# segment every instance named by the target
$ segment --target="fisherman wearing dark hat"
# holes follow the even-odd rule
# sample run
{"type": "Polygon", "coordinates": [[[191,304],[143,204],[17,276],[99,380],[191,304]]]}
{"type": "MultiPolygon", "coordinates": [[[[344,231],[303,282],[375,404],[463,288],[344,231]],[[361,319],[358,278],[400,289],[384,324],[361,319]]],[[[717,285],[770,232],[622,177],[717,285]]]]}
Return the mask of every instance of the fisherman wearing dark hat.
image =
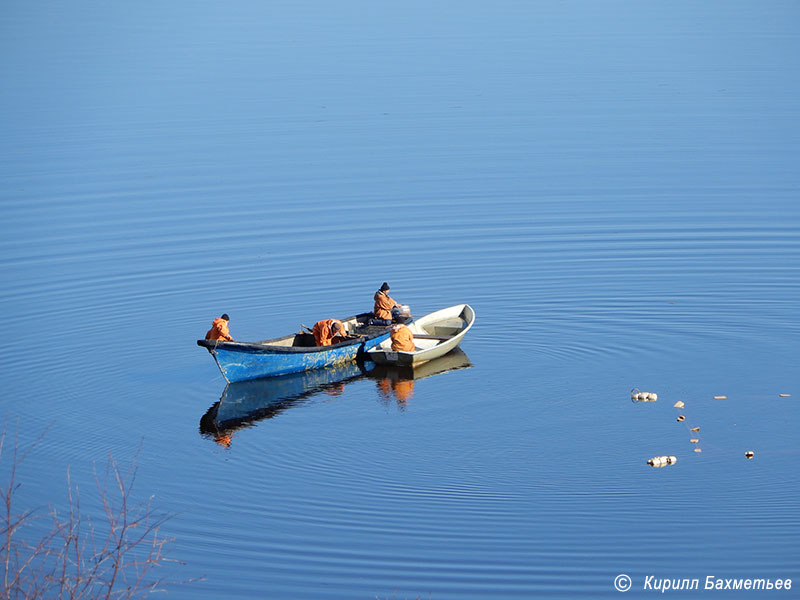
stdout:
{"type": "Polygon", "coordinates": [[[205,337],[206,340],[210,340],[233,341],[233,339],[229,332],[228,326],[229,318],[228,314],[223,314],[221,317],[214,320],[211,328],[207,333],[205,337]]]}
{"type": "Polygon", "coordinates": [[[375,325],[391,325],[392,321],[392,309],[401,305],[387,295],[390,287],[385,281],[380,288],[374,295],[374,304],[373,313],[375,317],[371,323],[375,325]]]}

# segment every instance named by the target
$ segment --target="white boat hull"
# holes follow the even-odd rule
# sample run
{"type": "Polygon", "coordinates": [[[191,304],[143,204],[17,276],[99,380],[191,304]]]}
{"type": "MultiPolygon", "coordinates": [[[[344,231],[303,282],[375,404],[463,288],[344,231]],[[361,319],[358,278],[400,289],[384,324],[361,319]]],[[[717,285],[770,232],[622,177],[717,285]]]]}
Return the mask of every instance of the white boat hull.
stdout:
{"type": "Polygon", "coordinates": [[[412,352],[391,351],[391,339],[387,339],[371,350],[367,352],[367,357],[378,364],[384,364],[404,366],[411,366],[418,365],[443,356],[459,346],[463,338],[472,326],[475,320],[475,312],[468,304],[462,304],[453,306],[428,314],[413,322],[408,326],[414,336],[416,351],[412,352]]]}

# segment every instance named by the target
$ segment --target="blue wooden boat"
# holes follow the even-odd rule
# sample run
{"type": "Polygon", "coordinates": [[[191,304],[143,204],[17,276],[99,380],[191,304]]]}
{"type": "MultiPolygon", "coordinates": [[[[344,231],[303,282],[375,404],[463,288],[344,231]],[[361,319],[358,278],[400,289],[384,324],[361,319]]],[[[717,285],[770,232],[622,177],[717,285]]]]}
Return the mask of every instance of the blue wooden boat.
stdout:
{"type": "Polygon", "coordinates": [[[328,346],[317,346],[312,334],[303,331],[278,338],[255,342],[231,342],[216,340],[198,340],[197,344],[207,349],[215,360],[224,378],[230,383],[282,375],[327,367],[357,359],[389,337],[391,327],[369,325],[373,313],[364,313],[341,320],[351,338],[346,341],[328,346]]]}

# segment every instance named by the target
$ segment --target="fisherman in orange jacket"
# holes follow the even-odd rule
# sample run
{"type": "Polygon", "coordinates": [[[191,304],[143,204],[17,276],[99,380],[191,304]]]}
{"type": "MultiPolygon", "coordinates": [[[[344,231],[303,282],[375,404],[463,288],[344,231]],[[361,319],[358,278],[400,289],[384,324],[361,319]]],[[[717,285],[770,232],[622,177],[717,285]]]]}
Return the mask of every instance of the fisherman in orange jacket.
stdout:
{"type": "Polygon", "coordinates": [[[214,320],[211,329],[206,333],[205,340],[211,340],[234,341],[229,332],[228,326],[229,318],[228,314],[223,314],[221,317],[214,320]]]}
{"type": "Polygon", "coordinates": [[[382,285],[374,296],[374,303],[373,314],[376,316],[372,323],[376,325],[390,325],[392,321],[392,309],[401,305],[387,295],[390,287],[385,281],[382,285]]]}
{"type": "Polygon", "coordinates": [[[413,339],[413,335],[410,329],[406,326],[402,324],[398,324],[393,327],[390,335],[392,351],[414,352],[416,350],[413,339]]]}
{"type": "Polygon", "coordinates": [[[348,339],[344,325],[339,321],[335,319],[328,319],[317,322],[313,327],[312,331],[317,346],[326,346],[342,342],[348,339]]]}

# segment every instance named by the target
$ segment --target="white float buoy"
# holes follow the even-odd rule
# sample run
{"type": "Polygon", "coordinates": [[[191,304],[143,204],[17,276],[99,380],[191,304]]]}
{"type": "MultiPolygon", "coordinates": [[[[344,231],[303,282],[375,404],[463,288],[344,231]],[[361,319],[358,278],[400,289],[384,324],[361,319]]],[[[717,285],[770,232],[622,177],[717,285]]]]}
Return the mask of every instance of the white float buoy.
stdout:
{"type": "Polygon", "coordinates": [[[648,460],[647,464],[654,467],[663,467],[669,465],[675,464],[677,462],[677,458],[674,456],[657,456],[648,460]]]}
{"type": "Polygon", "coordinates": [[[631,391],[631,397],[632,401],[643,402],[652,402],[657,401],[658,397],[656,393],[642,392],[637,388],[633,388],[631,391]]]}

